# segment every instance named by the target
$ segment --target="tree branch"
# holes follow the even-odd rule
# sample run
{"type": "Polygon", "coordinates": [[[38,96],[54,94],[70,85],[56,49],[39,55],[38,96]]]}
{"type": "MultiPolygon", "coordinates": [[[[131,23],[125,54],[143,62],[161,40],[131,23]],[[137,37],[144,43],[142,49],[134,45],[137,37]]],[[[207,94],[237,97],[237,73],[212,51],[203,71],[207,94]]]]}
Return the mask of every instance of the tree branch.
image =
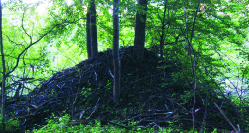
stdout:
{"type": "Polygon", "coordinates": [[[24,19],[24,15],[23,13],[22,24],[22,28],[27,36],[29,36],[30,40],[30,45],[23,50],[18,56],[16,64],[14,68],[6,74],[6,77],[8,77],[8,75],[12,73],[17,67],[18,66],[21,55],[25,53],[30,47],[37,43],[50,33],[57,27],[64,25],[66,26],[77,22],[82,19],[84,18],[80,18],[74,21],[70,22],[65,22],[58,24],[56,24],[49,30],[44,34],[40,36],[41,37],[34,42],[32,42],[32,37],[28,34],[24,28],[23,23],[24,19]]]}

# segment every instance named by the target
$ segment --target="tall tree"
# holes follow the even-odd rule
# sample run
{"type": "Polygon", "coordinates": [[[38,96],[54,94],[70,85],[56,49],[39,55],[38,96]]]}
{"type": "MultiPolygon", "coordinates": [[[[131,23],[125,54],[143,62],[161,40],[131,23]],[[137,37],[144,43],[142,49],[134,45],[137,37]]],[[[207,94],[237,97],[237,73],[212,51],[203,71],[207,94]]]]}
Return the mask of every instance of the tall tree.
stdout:
{"type": "Polygon", "coordinates": [[[115,101],[118,101],[120,97],[120,76],[121,76],[120,72],[121,64],[120,66],[119,49],[119,16],[118,18],[119,5],[118,7],[119,0],[113,0],[113,31],[113,56],[114,72],[114,81],[113,96],[115,101]]]}
{"type": "Polygon", "coordinates": [[[136,15],[136,21],[135,32],[134,49],[134,55],[138,56],[142,58],[143,58],[144,54],[144,50],[145,36],[146,17],[147,5],[147,0],[138,0],[138,4],[141,8],[140,7],[136,15]]]}
{"type": "Polygon", "coordinates": [[[88,59],[91,58],[91,42],[92,44],[91,39],[91,27],[90,29],[91,25],[90,27],[91,23],[91,19],[90,10],[90,6],[88,6],[87,9],[87,17],[86,26],[87,40],[87,49],[88,59]]]}
{"type": "Polygon", "coordinates": [[[2,9],[1,0],[0,1],[0,37],[1,53],[2,59],[3,75],[2,80],[1,93],[2,97],[1,104],[1,117],[3,124],[3,132],[5,129],[5,102],[6,96],[5,98],[6,93],[5,95],[6,91],[4,90],[6,90],[5,86],[6,76],[6,71],[5,62],[3,48],[2,32],[2,9]]]}
{"type": "Polygon", "coordinates": [[[165,0],[164,5],[163,19],[161,20],[162,26],[162,34],[160,36],[160,57],[163,57],[163,48],[165,36],[165,30],[164,32],[165,28],[165,27],[167,23],[165,25],[165,19],[167,4],[167,0],[165,0]]]}
{"type": "Polygon", "coordinates": [[[98,51],[97,42],[97,34],[96,19],[96,11],[95,4],[95,0],[92,0],[90,4],[91,5],[90,9],[91,19],[91,43],[92,41],[91,50],[91,54],[92,58],[97,56],[98,51]]]}

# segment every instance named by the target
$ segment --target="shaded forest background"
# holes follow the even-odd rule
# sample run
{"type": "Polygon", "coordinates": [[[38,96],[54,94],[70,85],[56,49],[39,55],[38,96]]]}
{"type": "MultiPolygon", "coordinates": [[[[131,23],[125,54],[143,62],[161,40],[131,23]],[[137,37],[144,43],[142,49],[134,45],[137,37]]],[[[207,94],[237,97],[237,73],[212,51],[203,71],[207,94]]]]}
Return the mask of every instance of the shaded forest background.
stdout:
{"type": "MultiPolygon", "coordinates": [[[[134,0],[121,0],[118,5],[119,9],[117,14],[119,25],[119,33],[118,48],[125,46],[145,47],[152,51],[158,55],[172,61],[179,61],[184,69],[182,73],[174,75],[186,80],[195,82],[198,90],[198,83],[207,83],[211,86],[216,86],[210,82],[216,80],[219,85],[223,86],[224,90],[240,88],[245,92],[248,90],[249,74],[249,64],[248,21],[249,2],[245,1],[221,0],[206,0],[202,1],[192,0],[186,0],[180,1],[176,0],[152,1],[147,1],[147,6],[134,0]],[[146,22],[144,31],[138,27],[146,22]],[[140,37],[140,41],[135,39],[140,37]]],[[[106,0],[84,1],[76,0],[70,4],[62,0],[44,1],[40,1],[36,3],[28,3],[21,1],[13,1],[9,0],[2,3],[2,42],[1,79],[2,87],[9,97],[13,97],[18,88],[21,94],[25,94],[39,85],[43,81],[47,80],[56,72],[74,66],[83,60],[96,56],[96,51],[99,52],[110,48],[114,50],[113,23],[113,2],[106,0]],[[41,7],[46,5],[46,9],[41,7]],[[92,20],[88,19],[89,15],[92,20]],[[96,25],[95,23],[94,18],[96,18],[96,25]]],[[[233,102],[243,106],[248,105],[248,103],[235,100],[233,102]]],[[[141,54],[136,55],[142,58],[141,54]]],[[[136,51],[141,52],[141,48],[136,51]]]]}

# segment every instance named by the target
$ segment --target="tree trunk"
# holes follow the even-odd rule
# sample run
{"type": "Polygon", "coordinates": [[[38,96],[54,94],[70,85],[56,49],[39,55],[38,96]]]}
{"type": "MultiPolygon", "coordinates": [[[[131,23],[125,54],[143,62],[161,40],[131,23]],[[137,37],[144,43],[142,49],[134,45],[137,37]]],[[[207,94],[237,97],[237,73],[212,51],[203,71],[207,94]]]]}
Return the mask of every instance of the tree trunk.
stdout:
{"type": "Polygon", "coordinates": [[[141,10],[146,13],[142,13],[138,11],[136,15],[136,21],[135,32],[134,49],[134,55],[139,57],[142,58],[144,57],[144,52],[145,34],[146,18],[147,4],[147,0],[138,0],[138,3],[139,5],[145,7],[141,10]]]}
{"type": "Polygon", "coordinates": [[[165,23],[165,19],[167,4],[167,0],[166,0],[164,4],[164,14],[162,22],[161,20],[162,24],[162,35],[159,37],[161,37],[160,42],[160,57],[163,57],[163,49],[164,45],[165,31],[164,32],[166,24],[165,23]]]}
{"type": "Polygon", "coordinates": [[[96,19],[96,10],[94,0],[92,0],[91,3],[90,11],[91,15],[91,43],[92,41],[91,50],[91,56],[92,58],[97,56],[98,51],[97,42],[97,34],[96,19]]]}
{"type": "Polygon", "coordinates": [[[2,58],[3,74],[2,80],[1,93],[2,96],[1,99],[2,97],[1,102],[1,117],[3,125],[2,124],[3,128],[2,130],[4,133],[5,129],[5,107],[6,93],[5,95],[6,91],[4,90],[6,90],[5,86],[6,76],[5,59],[4,58],[3,46],[2,33],[2,9],[1,0],[0,1],[0,38],[1,52],[2,58]]]}
{"type": "Polygon", "coordinates": [[[88,59],[92,58],[91,57],[91,26],[90,28],[91,22],[90,8],[88,5],[87,10],[87,18],[86,25],[87,39],[87,49],[88,59]]]}
{"type": "Polygon", "coordinates": [[[113,0],[113,31],[113,56],[114,72],[114,84],[113,93],[114,101],[119,101],[120,95],[120,76],[121,76],[120,72],[121,64],[120,66],[119,49],[119,20],[118,13],[119,7],[117,5],[119,2],[119,0],[113,0]]]}

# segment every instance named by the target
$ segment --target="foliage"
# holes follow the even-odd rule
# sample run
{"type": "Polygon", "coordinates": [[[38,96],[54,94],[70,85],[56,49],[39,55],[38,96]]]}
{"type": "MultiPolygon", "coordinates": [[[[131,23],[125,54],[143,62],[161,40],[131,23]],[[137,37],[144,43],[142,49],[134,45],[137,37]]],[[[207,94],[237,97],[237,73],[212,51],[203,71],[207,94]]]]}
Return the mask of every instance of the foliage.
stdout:
{"type": "MultiPolygon", "coordinates": [[[[39,129],[36,129],[32,131],[35,133],[49,132],[53,132],[55,131],[59,133],[62,132],[90,132],[113,132],[117,133],[128,132],[135,132],[123,128],[119,128],[112,125],[102,125],[101,122],[97,121],[97,119],[94,123],[90,123],[86,125],[84,124],[72,126],[67,126],[65,127],[66,124],[70,123],[72,124],[74,122],[70,122],[70,120],[67,113],[65,116],[59,117],[55,117],[50,119],[48,125],[45,126],[39,129]]],[[[169,125],[167,128],[163,127],[160,129],[167,133],[175,132],[190,133],[194,131],[188,131],[184,130],[184,131],[180,129],[180,126],[174,125],[172,122],[168,121],[169,125]]],[[[145,130],[140,128],[141,127],[137,127],[137,131],[141,133],[152,132],[157,131],[159,130],[154,130],[157,128],[156,125],[153,126],[145,130]]],[[[131,125],[135,123],[130,122],[132,123],[128,123],[128,125],[131,125]]]]}
{"type": "MultiPolygon", "coordinates": [[[[223,83],[213,84],[214,78],[236,79],[243,80],[244,87],[249,81],[249,51],[247,30],[249,22],[247,17],[248,13],[248,1],[238,1],[216,0],[206,0],[201,4],[205,9],[204,11],[198,10],[196,23],[193,25],[197,4],[197,0],[190,0],[184,9],[182,1],[174,0],[168,0],[165,13],[164,10],[164,1],[155,0],[148,3],[146,31],[146,48],[152,48],[158,54],[161,32],[165,33],[164,57],[168,60],[181,63],[182,71],[172,74],[172,78],[176,78],[180,77],[183,80],[187,80],[193,83],[192,66],[190,58],[188,54],[188,46],[183,35],[184,32],[191,41],[194,50],[197,75],[197,83],[206,83],[206,85],[197,85],[198,93],[203,95],[207,93],[206,89],[211,88],[216,89],[223,83]],[[166,23],[164,31],[162,29],[162,19],[166,12],[166,23]],[[185,24],[184,10],[185,8],[187,21],[185,24]],[[192,37],[191,30],[194,25],[194,34],[192,37]],[[189,29],[187,34],[185,28],[189,29]],[[180,39],[176,40],[177,36],[180,39]]],[[[64,0],[54,0],[46,12],[42,13],[38,13],[36,9],[41,3],[28,4],[20,1],[9,1],[3,5],[6,14],[12,17],[3,16],[3,41],[7,72],[11,71],[17,63],[17,59],[20,54],[20,60],[16,70],[10,75],[16,80],[27,77],[42,78],[48,78],[54,71],[72,66],[76,64],[87,57],[86,46],[86,33],[85,28],[86,7],[88,6],[89,0],[81,2],[78,0],[72,5],[68,5],[64,0]],[[29,65],[36,65],[36,73],[34,77],[29,65]],[[37,43],[21,54],[31,43],[37,41],[37,43]],[[42,36],[49,32],[49,34],[42,36]]],[[[134,42],[135,13],[143,11],[134,0],[120,0],[120,46],[131,46],[134,42]]],[[[108,48],[112,48],[112,22],[111,1],[106,1],[96,0],[97,10],[97,25],[99,52],[108,48]]],[[[245,97],[238,101],[238,97],[231,97],[233,103],[240,105],[248,106],[248,102],[245,97]]],[[[183,103],[189,102],[193,94],[187,95],[189,92],[184,92],[185,100],[183,103]]],[[[7,85],[10,85],[11,81],[9,79],[7,85]]],[[[52,125],[51,130],[56,129],[52,125]]],[[[246,114],[244,109],[241,113],[246,114]]],[[[0,69],[3,69],[1,64],[0,69]]]]}
{"type": "MultiPolygon", "coordinates": [[[[7,73],[12,74],[8,77],[15,77],[14,81],[21,78],[33,77],[38,78],[43,78],[46,76],[42,73],[47,73],[49,69],[50,61],[46,57],[48,54],[47,49],[47,45],[44,45],[46,42],[42,39],[45,34],[46,33],[42,34],[41,32],[44,25],[42,25],[44,20],[39,18],[43,18],[35,10],[40,3],[34,4],[29,4],[23,3],[20,1],[9,5],[5,5],[10,8],[4,8],[5,15],[3,17],[3,23],[4,27],[3,32],[3,39],[5,58],[6,62],[7,73]],[[32,73],[31,66],[35,66],[32,73]],[[36,45],[36,47],[32,47],[32,45],[36,45]]],[[[7,79],[8,82],[6,84],[7,86],[13,83],[13,79],[7,79]]],[[[0,67],[2,70],[2,64],[0,67]]],[[[2,59],[0,62],[2,63],[2,59]]]]}
{"type": "MultiPolygon", "coordinates": [[[[12,119],[9,119],[5,124],[5,132],[9,133],[10,132],[17,132],[19,127],[19,122],[16,118],[16,120],[12,119]]],[[[0,130],[3,131],[3,123],[1,118],[0,116],[0,130]]],[[[1,116],[1,113],[0,115],[1,116]]]]}

